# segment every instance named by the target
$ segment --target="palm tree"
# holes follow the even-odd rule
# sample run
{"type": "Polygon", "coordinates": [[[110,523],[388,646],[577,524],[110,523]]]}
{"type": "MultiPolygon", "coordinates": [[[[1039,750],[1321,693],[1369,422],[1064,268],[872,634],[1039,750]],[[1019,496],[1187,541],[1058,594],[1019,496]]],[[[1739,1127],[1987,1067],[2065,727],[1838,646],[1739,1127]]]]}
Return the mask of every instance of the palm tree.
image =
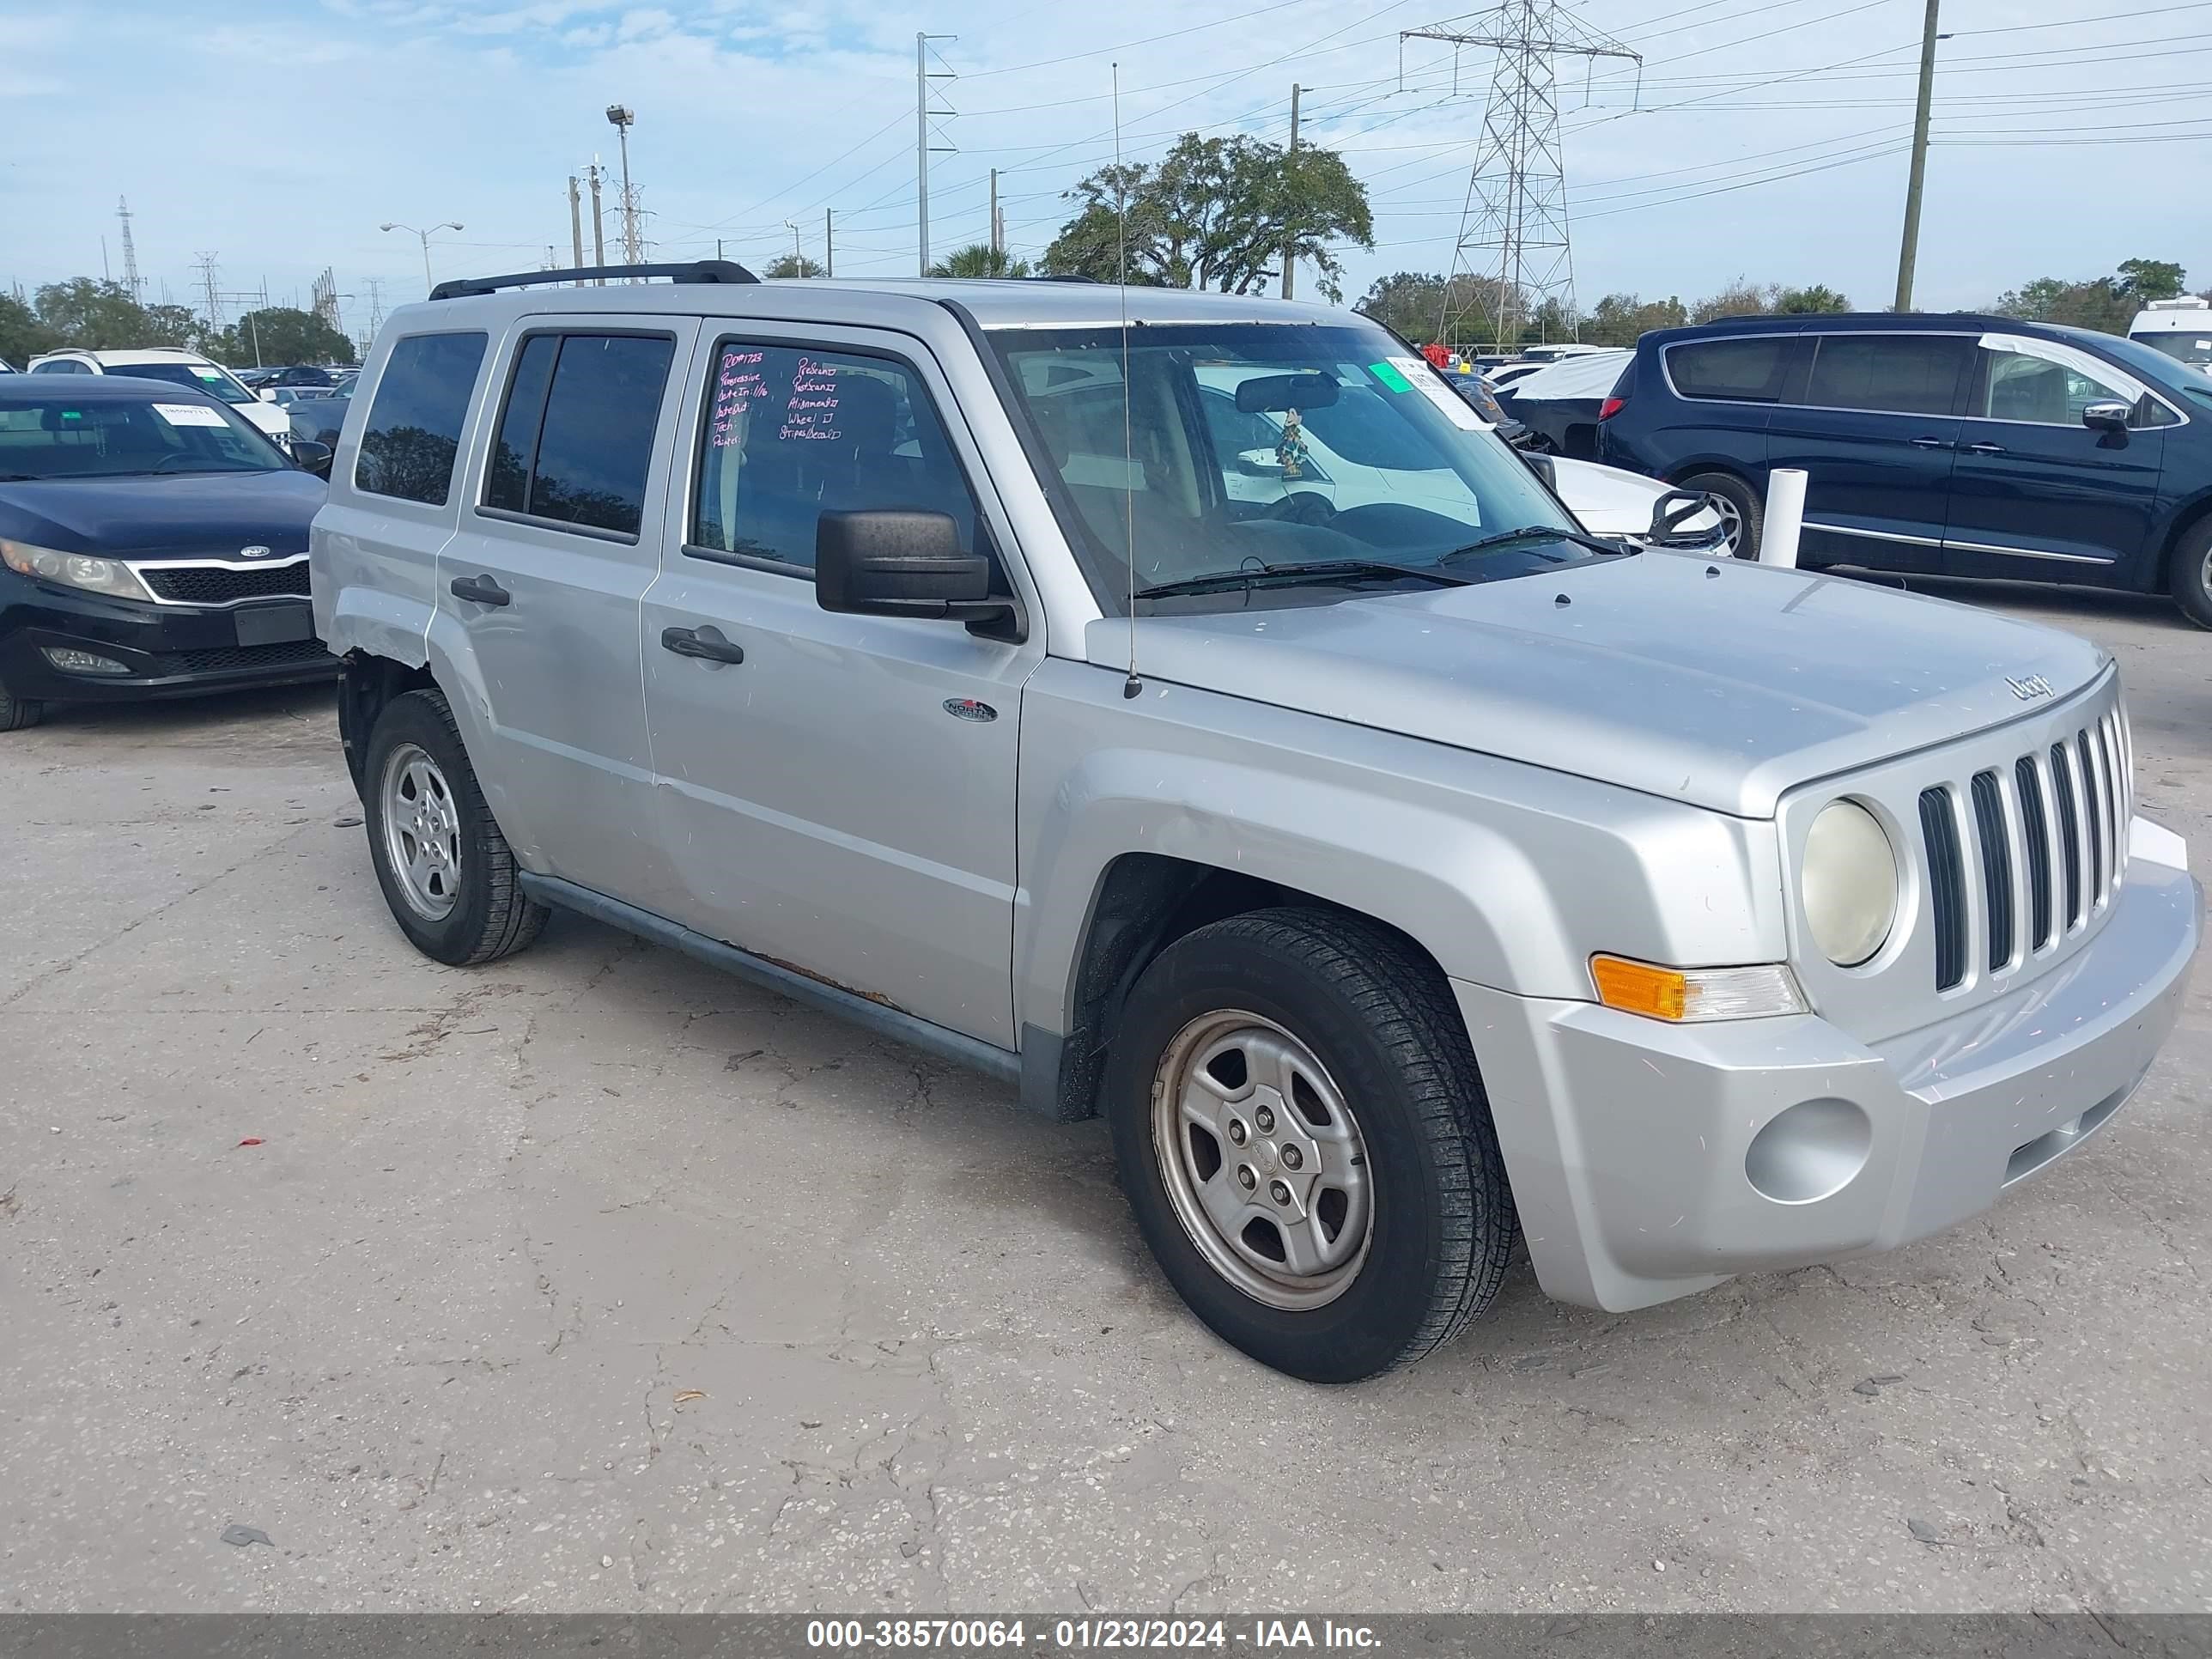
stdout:
{"type": "Polygon", "coordinates": [[[927,274],[933,277],[987,278],[991,277],[1024,277],[1032,274],[1030,263],[980,241],[957,249],[930,266],[927,274]]]}

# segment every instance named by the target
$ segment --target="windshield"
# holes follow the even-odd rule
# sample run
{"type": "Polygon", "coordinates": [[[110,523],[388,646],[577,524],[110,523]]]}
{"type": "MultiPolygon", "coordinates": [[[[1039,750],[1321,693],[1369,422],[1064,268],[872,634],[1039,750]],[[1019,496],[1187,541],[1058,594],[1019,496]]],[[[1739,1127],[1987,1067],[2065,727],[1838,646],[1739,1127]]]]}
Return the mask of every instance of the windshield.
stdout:
{"type": "Polygon", "coordinates": [[[252,395],[214,366],[168,362],[106,366],[108,374],[165,381],[197,389],[227,404],[241,404],[253,402],[252,395]]]}
{"type": "Polygon", "coordinates": [[[259,432],[226,409],[199,401],[76,398],[59,390],[49,396],[0,402],[0,480],[40,480],[161,474],[178,475],[283,470],[290,464],[259,432]]]}
{"type": "MultiPolygon", "coordinates": [[[[1517,574],[1593,556],[1563,509],[1446,383],[1385,332],[1372,327],[1249,325],[1133,326],[1125,349],[1119,328],[1064,331],[1000,331],[991,337],[1060,487],[1048,491],[1103,609],[1125,612],[1128,589],[1144,590],[1279,567],[1401,567],[1471,581],[1517,574]],[[1525,527],[1531,536],[1474,545],[1525,527]]],[[[1249,590],[1196,596],[1202,608],[1258,602],[1249,590]]]]}
{"type": "Polygon", "coordinates": [[[2201,368],[2212,365],[2212,319],[2197,329],[2138,333],[2127,337],[2135,343],[2150,349],[2164,356],[2201,368]]]}

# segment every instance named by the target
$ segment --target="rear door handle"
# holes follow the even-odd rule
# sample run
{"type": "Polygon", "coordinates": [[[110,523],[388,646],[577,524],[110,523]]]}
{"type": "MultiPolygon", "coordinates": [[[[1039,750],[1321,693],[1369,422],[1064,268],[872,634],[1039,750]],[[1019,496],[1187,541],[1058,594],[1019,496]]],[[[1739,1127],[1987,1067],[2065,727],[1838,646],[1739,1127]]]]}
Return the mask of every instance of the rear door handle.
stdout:
{"type": "Polygon", "coordinates": [[[1929,436],[1919,436],[1910,441],[1913,447],[1930,450],[1955,447],[1943,440],[1929,436]]]}
{"type": "Polygon", "coordinates": [[[663,647],[677,654],[701,659],[731,664],[741,664],[745,659],[743,647],[729,640],[711,624],[695,629],[672,627],[664,629],[660,638],[663,647]]]}
{"type": "Polygon", "coordinates": [[[1992,442],[1980,441],[1963,446],[1967,453],[1980,455],[1996,455],[2005,453],[2002,446],[1992,442]]]}
{"type": "Polygon", "coordinates": [[[499,586],[493,578],[487,574],[454,579],[450,585],[450,592],[457,598],[474,603],[496,607],[504,607],[511,602],[511,594],[499,586]]]}

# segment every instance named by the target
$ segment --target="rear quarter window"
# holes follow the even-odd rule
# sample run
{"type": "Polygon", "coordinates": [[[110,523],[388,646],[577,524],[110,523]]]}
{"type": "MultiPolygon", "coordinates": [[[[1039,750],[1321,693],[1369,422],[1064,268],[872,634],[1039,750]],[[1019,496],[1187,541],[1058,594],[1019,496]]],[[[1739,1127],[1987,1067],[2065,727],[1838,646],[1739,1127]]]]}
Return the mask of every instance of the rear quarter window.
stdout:
{"type": "Polygon", "coordinates": [[[1694,399],[1773,403],[1780,401],[1793,336],[1777,335],[1741,338],[1689,342],[1670,345],[1666,351],[1667,374],[1679,397],[1694,399]]]}
{"type": "Polygon", "coordinates": [[[441,507],[448,501],[467,410],[489,339],[483,331],[413,335],[397,341],[375,388],[356,466],[354,486],[363,492],[441,507]]]}

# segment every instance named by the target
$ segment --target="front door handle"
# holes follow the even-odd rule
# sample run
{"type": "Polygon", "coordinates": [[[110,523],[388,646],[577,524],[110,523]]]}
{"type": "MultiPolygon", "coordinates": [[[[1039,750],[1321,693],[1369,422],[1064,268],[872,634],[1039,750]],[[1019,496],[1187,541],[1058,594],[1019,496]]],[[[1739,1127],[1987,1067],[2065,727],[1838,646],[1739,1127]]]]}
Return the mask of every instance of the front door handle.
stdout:
{"type": "Polygon", "coordinates": [[[1954,447],[1945,441],[1930,436],[1919,436],[1910,441],[1913,447],[1931,450],[1954,447]]]}
{"type": "Polygon", "coordinates": [[[499,586],[490,575],[455,578],[450,584],[450,592],[457,598],[474,603],[496,607],[507,606],[511,601],[512,595],[499,586]]]}
{"type": "Polygon", "coordinates": [[[711,624],[695,629],[675,627],[665,628],[660,637],[663,647],[678,655],[729,664],[741,664],[745,659],[743,647],[727,639],[711,624]]]}
{"type": "Polygon", "coordinates": [[[1963,446],[1967,453],[1978,455],[1997,455],[2004,453],[2003,446],[1991,442],[1979,441],[1963,446]]]}

